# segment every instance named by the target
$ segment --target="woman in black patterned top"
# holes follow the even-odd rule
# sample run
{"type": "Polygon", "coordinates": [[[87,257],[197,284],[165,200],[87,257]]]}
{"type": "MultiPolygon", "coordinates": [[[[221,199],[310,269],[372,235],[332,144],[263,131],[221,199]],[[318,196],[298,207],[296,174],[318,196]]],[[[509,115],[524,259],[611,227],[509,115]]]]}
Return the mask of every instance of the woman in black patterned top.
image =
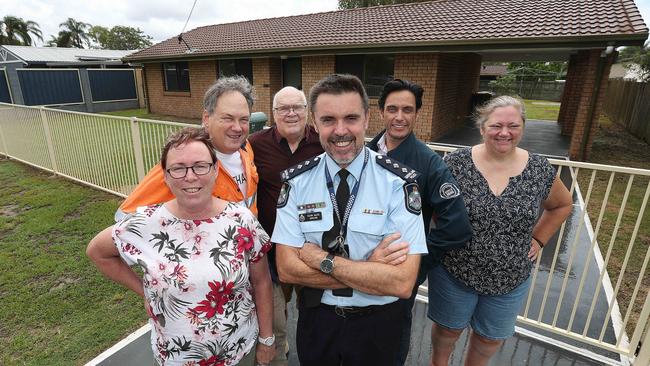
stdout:
{"type": "Polygon", "coordinates": [[[477,123],[484,143],[448,154],[445,159],[460,187],[473,229],[473,236],[466,247],[452,250],[446,253],[441,265],[429,272],[429,316],[434,322],[432,329],[432,353],[431,365],[446,365],[455,343],[464,328],[469,324],[472,328],[465,365],[485,365],[504,340],[514,334],[514,324],[530,285],[530,271],[541,249],[572,211],[572,200],[570,194],[548,161],[544,158],[517,147],[522,137],[525,119],[524,104],[518,99],[506,95],[492,99],[477,110],[477,123]],[[545,209],[538,221],[540,207],[545,209]]]}

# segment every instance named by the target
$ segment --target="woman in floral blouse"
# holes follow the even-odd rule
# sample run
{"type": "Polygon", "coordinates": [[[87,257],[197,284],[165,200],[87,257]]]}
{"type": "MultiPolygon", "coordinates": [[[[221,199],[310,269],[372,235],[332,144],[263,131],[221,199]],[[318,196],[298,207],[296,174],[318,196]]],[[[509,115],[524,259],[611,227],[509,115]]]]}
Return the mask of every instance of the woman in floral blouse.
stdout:
{"type": "Polygon", "coordinates": [[[429,316],[434,322],[432,329],[432,366],[447,365],[455,343],[464,328],[470,325],[472,329],[466,359],[466,365],[478,366],[486,365],[503,341],[514,333],[515,321],[530,286],[530,275],[533,264],[543,247],[571,212],[572,202],[570,194],[547,159],[518,147],[523,135],[525,112],[523,102],[510,96],[500,96],[488,102],[477,111],[477,125],[483,138],[483,143],[448,154],[445,160],[460,187],[473,230],[473,236],[465,247],[446,252],[441,265],[429,271],[429,316]],[[544,211],[538,220],[540,208],[544,211]]]}
{"type": "Polygon", "coordinates": [[[269,238],[251,212],[245,207],[213,197],[211,193],[216,179],[216,157],[207,133],[203,129],[187,128],[170,137],[163,150],[161,160],[166,183],[177,198],[168,202],[141,208],[119,223],[102,231],[89,244],[87,253],[102,273],[144,297],[145,308],[150,317],[152,349],[157,362],[161,365],[242,365],[268,364],[276,353],[272,340],[272,291],[267,259],[263,255],[272,247],[269,238]],[[129,266],[139,266],[144,273],[141,279],[129,266]]]}

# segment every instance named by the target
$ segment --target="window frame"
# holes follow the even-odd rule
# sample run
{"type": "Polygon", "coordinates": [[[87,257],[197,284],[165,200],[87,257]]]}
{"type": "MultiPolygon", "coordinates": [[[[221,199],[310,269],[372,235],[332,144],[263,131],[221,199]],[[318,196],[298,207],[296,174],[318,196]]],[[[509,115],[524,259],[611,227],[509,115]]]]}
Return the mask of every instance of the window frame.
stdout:
{"type": "MultiPolygon", "coordinates": [[[[391,80],[394,80],[395,64],[395,54],[354,54],[350,55],[335,55],[335,73],[348,73],[357,76],[362,82],[370,98],[379,98],[383,85],[369,84],[369,79],[377,79],[377,75],[369,75],[368,68],[370,66],[375,66],[379,63],[374,58],[378,57],[385,58],[389,58],[392,64],[392,73],[386,74],[384,83],[391,80]]],[[[378,77],[382,78],[383,75],[378,77]]]]}
{"type": "MultiPolygon", "coordinates": [[[[234,76],[238,75],[243,76],[248,80],[251,85],[253,85],[253,77],[254,79],[253,71],[252,58],[237,58],[235,59],[223,59],[217,60],[217,73],[218,77],[230,76],[234,76]],[[233,69],[234,67],[234,72],[224,73],[223,70],[227,68],[222,66],[223,63],[232,63],[233,69]]],[[[229,64],[229,68],[231,68],[229,64]]]]}
{"type": "Polygon", "coordinates": [[[179,61],[177,62],[162,62],[163,83],[164,91],[169,92],[191,92],[190,77],[189,62],[185,61],[179,61]],[[167,73],[172,71],[171,65],[173,65],[174,73],[173,84],[170,85],[170,75],[167,73]]]}

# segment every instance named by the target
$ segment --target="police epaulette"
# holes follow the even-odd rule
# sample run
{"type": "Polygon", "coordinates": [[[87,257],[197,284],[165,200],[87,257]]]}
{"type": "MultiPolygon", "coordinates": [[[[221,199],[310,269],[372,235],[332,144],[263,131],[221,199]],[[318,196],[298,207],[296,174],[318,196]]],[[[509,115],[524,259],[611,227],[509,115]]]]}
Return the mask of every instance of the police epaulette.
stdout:
{"type": "Polygon", "coordinates": [[[314,158],[307,160],[285,170],[281,174],[281,179],[283,182],[293,178],[313,168],[317,165],[321,158],[319,155],[314,158]]]}
{"type": "Polygon", "coordinates": [[[376,162],[381,166],[403,179],[407,182],[415,182],[420,175],[417,171],[395,160],[383,155],[376,155],[376,162]]]}

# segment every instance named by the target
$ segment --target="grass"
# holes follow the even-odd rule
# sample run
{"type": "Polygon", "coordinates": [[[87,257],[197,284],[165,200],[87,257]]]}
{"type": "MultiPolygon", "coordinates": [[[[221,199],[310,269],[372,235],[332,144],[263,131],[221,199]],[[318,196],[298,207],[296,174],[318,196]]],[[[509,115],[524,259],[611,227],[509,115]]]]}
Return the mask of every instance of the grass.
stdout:
{"type": "Polygon", "coordinates": [[[2,301],[0,314],[0,365],[24,364],[29,365],[66,365],[83,364],[143,324],[146,318],[139,297],[103,278],[85,256],[85,245],[99,230],[111,224],[112,216],[120,200],[114,196],[74,184],[12,161],[0,160],[0,269],[0,297],[2,301]]]}
{"type": "Polygon", "coordinates": [[[201,119],[196,118],[187,118],[165,115],[156,114],[148,113],[146,108],[139,109],[132,109],[109,112],[104,112],[101,114],[109,115],[127,117],[136,117],[138,118],[168,121],[186,123],[197,124],[201,124],[201,119]]]}
{"type": "Polygon", "coordinates": [[[524,102],[526,110],[526,115],[527,119],[549,120],[553,121],[557,121],[559,113],[560,105],[559,103],[552,102],[540,100],[530,100],[526,99],[524,102]]]}
{"type": "MultiPolygon", "coordinates": [[[[627,133],[623,127],[613,123],[607,117],[602,117],[593,144],[589,162],[646,169],[650,169],[650,150],[645,142],[627,133]]],[[[617,299],[624,318],[630,306],[634,288],[641,277],[641,286],[632,307],[626,329],[629,336],[633,332],[647,293],[650,289],[650,277],[647,270],[641,275],[642,264],[650,245],[650,207],[647,207],[640,223],[638,234],[630,252],[626,271],[623,276],[617,299]]],[[[607,269],[614,287],[620,276],[620,270],[628,251],[631,236],[637,223],[637,217],[634,213],[639,211],[648,183],[648,177],[637,176],[632,185],[616,238],[613,244],[611,258],[607,269]]],[[[605,256],[609,246],[629,178],[620,174],[615,177],[605,210],[599,234],[597,238],[601,252],[605,256]]],[[[587,211],[594,227],[601,212],[601,204],[605,196],[605,190],[610,178],[609,174],[599,173],[595,179],[591,200],[592,204],[587,204],[587,211]]],[[[584,196],[589,185],[591,171],[580,173],[578,180],[584,196]]]]}
{"type": "MultiPolygon", "coordinates": [[[[0,365],[62,365],[83,364],[145,323],[145,315],[139,298],[125,289],[102,277],[86,258],[84,252],[87,243],[93,235],[112,222],[112,216],[120,201],[116,197],[60,179],[15,162],[0,159],[0,276],[0,345],[0,365]]],[[[595,137],[590,162],[650,169],[650,151],[647,144],[627,134],[621,127],[603,119],[595,137]]],[[[650,242],[650,224],[647,209],[630,258],[629,269],[624,276],[618,299],[624,316],[639,274],[642,262],[650,242]]],[[[598,238],[601,251],[605,255],[614,226],[626,180],[617,178],[598,238]]],[[[613,249],[608,272],[615,285],[635,222],[635,216],[626,214],[613,249]]],[[[596,181],[597,188],[592,195],[593,204],[586,207],[595,227],[608,176],[598,174],[596,181]]],[[[557,106],[531,103],[538,101],[526,101],[530,119],[552,119],[557,117],[542,117],[557,112],[557,106]]],[[[627,330],[631,332],[650,284],[649,276],[644,275],[642,289],[633,307],[627,330]]],[[[628,210],[639,206],[648,180],[636,179],[628,205],[628,210]]],[[[584,193],[588,184],[589,174],[583,171],[578,178],[584,193]]],[[[156,118],[151,115],[139,114],[143,118],[156,118]]],[[[125,115],[134,115],[128,111],[121,111],[125,115]]]]}

